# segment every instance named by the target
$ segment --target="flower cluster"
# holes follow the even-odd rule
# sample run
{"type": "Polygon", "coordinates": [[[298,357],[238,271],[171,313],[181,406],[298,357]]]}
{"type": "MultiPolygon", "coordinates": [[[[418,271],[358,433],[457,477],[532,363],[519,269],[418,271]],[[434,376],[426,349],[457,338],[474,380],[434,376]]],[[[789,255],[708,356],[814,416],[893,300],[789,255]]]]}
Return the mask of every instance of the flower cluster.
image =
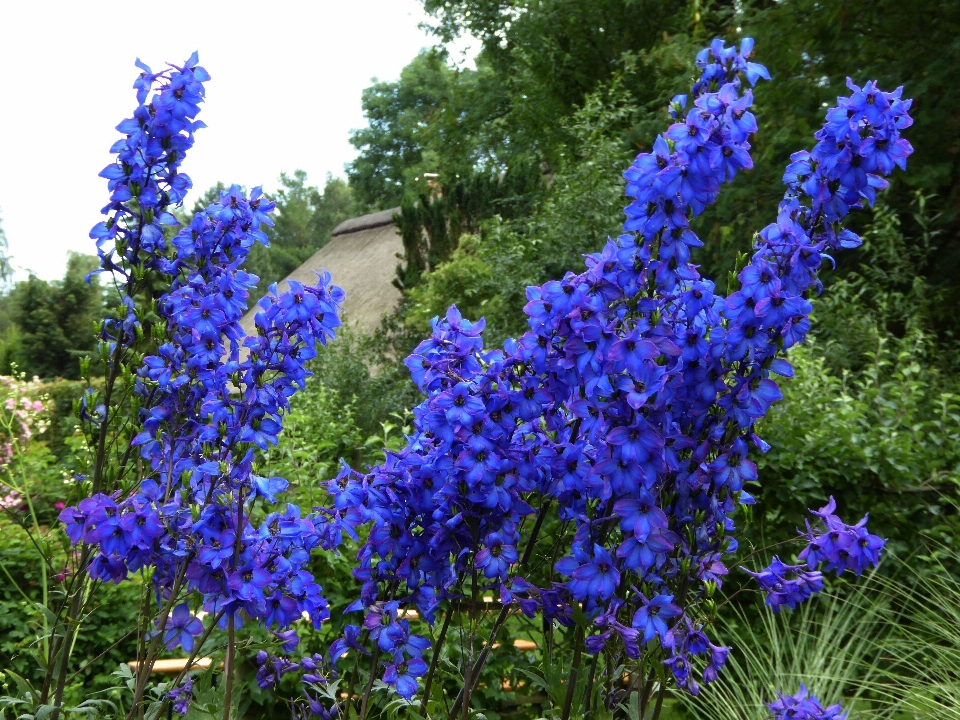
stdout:
{"type": "Polygon", "coordinates": [[[173,712],[181,716],[187,716],[193,695],[193,679],[188,676],[180,686],[172,689],[166,694],[167,700],[170,701],[173,712]]]}
{"type": "Polygon", "coordinates": [[[770,565],[758,573],[744,570],[755,578],[766,596],[765,603],[778,613],[784,605],[792,609],[813,595],[823,591],[823,574],[815,570],[808,570],[807,565],[786,565],[778,557],[774,557],[770,565]]]}
{"type": "Polygon", "coordinates": [[[809,694],[807,688],[801,683],[799,691],[793,695],[784,695],[778,692],[778,700],[767,704],[773,720],[846,720],[847,713],[843,712],[839,703],[827,708],[823,707],[817,698],[809,694]]]}
{"type": "Polygon", "coordinates": [[[837,505],[831,496],[829,504],[819,510],[810,512],[822,520],[824,528],[812,529],[808,521],[805,536],[809,543],[800,554],[799,559],[806,562],[809,567],[814,568],[826,562],[826,571],[835,571],[838,576],[848,569],[858,577],[867,569],[878,565],[881,553],[885,545],[885,540],[868,532],[866,526],[868,515],[855,525],[846,525],[834,513],[837,505]]]}
{"type": "Polygon", "coordinates": [[[799,555],[800,565],[786,565],[776,557],[768,567],[757,573],[744,569],[755,578],[766,596],[766,604],[778,613],[784,604],[792,609],[812,595],[821,592],[823,588],[822,574],[817,568],[826,563],[826,571],[835,571],[838,576],[849,569],[858,577],[867,569],[878,565],[886,541],[868,532],[866,526],[868,515],[854,526],[846,525],[833,513],[837,506],[832,496],[827,506],[810,512],[822,520],[824,528],[814,528],[806,521],[806,532],[800,535],[809,541],[799,555]]]}
{"type": "Polygon", "coordinates": [[[300,669],[299,665],[279,656],[271,655],[265,651],[260,650],[256,657],[256,663],[258,667],[256,678],[258,686],[265,689],[274,687],[283,675],[300,669]]]}
{"type": "Polygon", "coordinates": [[[24,374],[18,376],[0,376],[0,393],[4,396],[0,413],[0,468],[8,464],[13,460],[16,444],[21,441],[28,441],[36,434],[43,434],[50,424],[45,415],[45,407],[43,398],[38,399],[38,395],[41,391],[41,384],[38,378],[27,381],[24,374]]]}
{"type": "MultiPolygon", "coordinates": [[[[130,443],[142,458],[146,476],[129,491],[97,492],[59,514],[70,540],[97,548],[89,572],[100,581],[121,582],[129,573],[148,569],[162,611],[155,625],[166,646],[191,651],[204,626],[181,600],[185,593],[199,593],[203,609],[222,624],[247,618],[283,629],[304,616],[318,626],[329,614],[321,589],[308,569],[310,552],[322,542],[324,521],[292,504],[271,509],[288,484],[284,479],[258,475],[254,451],[275,444],[291,399],[310,374],[303,365],[336,333],[344,293],[321,271],[315,288],[292,282],[282,294],[273,285],[259,304],[255,336],[247,337],[240,324],[250,291],[258,279],[242,269],[255,242],[265,243],[274,205],[256,187],[249,195],[234,185],[171,238],[162,229],[179,223],[165,208],[181,201],[190,181],[176,170],[201,123],[195,120],[207,76],[193,55],[186,65],[155,74],[137,61],[143,72],[135,85],[139,107],[118,129],[127,136],[113,146],[118,159],[103,172],[111,188],[110,220],[93,228],[101,256],[101,270],[120,278],[126,317],[105,323],[103,343],[109,351],[129,346],[146,333],[143,319],[152,309],[161,320],[148,329],[156,344],[135,370],[133,386],[140,428],[130,443]],[[144,266],[170,285],[151,309],[135,301],[144,266]]],[[[90,397],[85,410],[98,426],[107,420],[107,409],[90,397]]]]}
{"type": "MultiPolygon", "coordinates": [[[[530,332],[492,352],[482,346],[483,320],[471,324],[452,307],[406,363],[426,399],[414,412],[414,429],[407,446],[364,474],[346,466],[328,486],[333,505],[325,509],[324,546],[333,549],[365,523],[372,525],[354,573],[362,583],[360,598],[349,610],[366,610],[366,621],[333,647],[333,657],[370,639],[387,603],[414,604],[429,622],[471,572],[524,612],[571,624],[577,602],[594,624],[586,648],[595,654],[608,645],[632,660],[655,638],[678,685],[695,694],[700,689],[692,671],[699,664],[705,682],[716,678],[727,649],[711,645],[702,631],[705,605],[728,572],[723,557],[736,551],[734,513],[753,500],[743,486],[758,479],[750,448],[767,449],[753,427],[781,395],[773,375],[792,376],[791,365],[778,356],[807,335],[811,306],[806,295],[820,291],[817,273],[827,252],[859,242],[839,222],[850,209],[872,202],[886,175],[911,152],[899,131],[909,125],[909,103],[869,85],[830,111],[813,153],[796,153],[785,177],[788,190],[776,222],[757,234],[754,255],[739,274],[740,288],[724,299],[690,261],[690,250],[702,245],[689,224],[740,171],[751,168],[749,137],[756,129],[750,90],[743,87],[769,75],[751,60],[752,40],[737,49],[716,41],[697,58],[702,77],[693,85],[691,108],[685,95],[670,104],[676,121],[625,173],[630,204],[623,234],[586,259],[587,271],[527,289],[530,332]],[[555,504],[560,519],[574,526],[572,544],[554,571],[565,579],[537,588],[522,576],[545,513],[555,504]],[[538,514],[521,554],[521,526],[532,513],[538,514]]],[[[817,575],[805,573],[807,591],[817,575]]]]}
{"type": "Polygon", "coordinates": [[[250,505],[260,497],[270,504],[288,484],[281,478],[263,478],[254,473],[254,448],[275,443],[290,397],[308,376],[303,363],[315,354],[315,342],[333,337],[341,294],[324,275],[318,287],[295,286],[281,296],[274,293],[263,300],[256,320],[258,336],[246,338],[239,325],[254,278],[239,269],[254,241],[266,240],[261,228],[273,206],[255,189],[248,200],[236,185],[222,193],[220,200],[202,211],[172,241],[176,256],[157,260],[158,267],[173,278],[171,291],[157,302],[158,313],[166,322],[166,340],[155,355],[145,357],[135,389],[143,399],[141,418],[143,429],[133,441],[154,472],[131,497],[119,500],[100,493],[61,513],[71,539],[101,547],[91,572],[98,578],[118,582],[129,572],[152,566],[154,583],[169,590],[179,586],[181,574],[188,589],[201,592],[208,613],[245,611],[247,615],[284,628],[305,613],[318,625],[327,615],[326,603],[306,567],[310,551],[320,540],[312,516],[301,517],[298,507],[289,504],[283,513],[270,512],[258,527],[250,517],[250,505]]]}
{"type": "Polygon", "coordinates": [[[365,617],[363,627],[349,625],[345,628],[344,635],[333,643],[329,650],[330,661],[335,665],[351,649],[363,654],[369,654],[358,639],[363,630],[375,644],[377,656],[383,655],[386,668],[383,679],[386,684],[395,686],[398,693],[403,697],[409,699],[415,694],[417,687],[416,679],[426,672],[427,666],[422,657],[424,651],[431,646],[427,638],[411,633],[409,620],[398,617],[399,601],[376,602],[365,617]]]}
{"type": "Polygon", "coordinates": [[[109,218],[93,227],[90,236],[96,240],[101,263],[100,272],[114,273],[129,281],[133,268],[142,263],[142,253],[158,258],[165,248],[164,227],[179,224],[167,208],[179,204],[193,185],[188,176],[179,172],[179,168],[194,143],[194,133],[206,125],[196,118],[205,93],[203,83],[209,79],[195,52],[183,66],[171,66],[157,73],[137,59],[136,65],[142,71],[135,83],[138,105],[131,118],[126,119],[116,127],[125,137],[115,142],[110,151],[117,156],[116,160],[101,171],[100,176],[108,180],[111,202],[101,210],[109,218]]]}

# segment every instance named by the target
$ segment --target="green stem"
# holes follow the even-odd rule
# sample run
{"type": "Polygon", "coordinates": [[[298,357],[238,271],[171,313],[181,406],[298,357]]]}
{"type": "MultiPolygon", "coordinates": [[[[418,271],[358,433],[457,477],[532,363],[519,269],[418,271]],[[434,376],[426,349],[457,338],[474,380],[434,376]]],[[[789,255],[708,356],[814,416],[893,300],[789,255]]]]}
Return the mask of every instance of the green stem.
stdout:
{"type": "Polygon", "coordinates": [[[231,712],[232,693],[234,677],[235,649],[235,612],[231,612],[228,616],[227,621],[228,625],[227,632],[228,635],[226,655],[224,665],[225,690],[224,695],[223,720],[229,720],[231,712]]]}
{"type": "MultiPolygon", "coordinates": [[[[54,631],[63,623],[63,634],[59,637],[54,637],[49,647],[49,653],[47,657],[47,667],[44,678],[40,699],[41,704],[47,704],[51,686],[54,682],[54,677],[60,664],[56,660],[65,647],[68,651],[70,647],[68,641],[69,629],[67,620],[63,618],[64,613],[69,614],[74,605],[76,596],[84,593],[86,575],[79,572],[89,560],[89,546],[84,546],[77,564],[78,570],[70,579],[65,588],[64,598],[58,608],[54,622],[54,631]]],[[[57,676],[57,685],[63,680],[62,676],[57,676]]]]}
{"type": "MultiPolygon", "coordinates": [[[[354,654],[356,655],[353,668],[349,682],[346,689],[346,697],[344,701],[344,708],[351,706],[353,701],[353,691],[356,686],[359,670],[359,666],[362,653],[357,649],[354,654]]],[[[364,629],[359,639],[358,644],[362,647],[368,638],[368,630],[364,629]]],[[[349,712],[345,714],[349,717],[349,712]]]]}
{"type": "Polygon", "coordinates": [[[34,602],[24,591],[11,575],[6,566],[1,560],[0,563],[0,570],[2,570],[7,577],[12,586],[21,594],[28,604],[32,605],[34,602]]]}
{"type": "Polygon", "coordinates": [[[82,604],[83,590],[82,585],[71,599],[70,608],[64,621],[64,637],[61,649],[59,670],[53,704],[57,709],[54,713],[54,720],[59,716],[59,709],[62,705],[62,701],[66,683],[69,659],[75,634],[75,630],[79,625],[79,612],[82,604]]]}
{"type": "MultiPolygon", "coordinates": [[[[465,664],[464,687],[464,698],[461,705],[461,720],[468,720],[473,687],[476,681],[473,676],[474,652],[475,638],[477,626],[476,618],[477,608],[477,594],[478,582],[475,559],[471,561],[471,588],[470,629],[468,636],[469,649],[465,664]]],[[[476,547],[476,532],[474,543],[476,547]]]]}
{"type": "Polygon", "coordinates": [[[130,710],[127,715],[127,720],[132,720],[133,715],[137,712],[148,682],[170,613],[178,598],[180,587],[186,571],[186,561],[175,579],[169,598],[160,613],[157,632],[150,641],[144,662],[137,667],[137,680],[130,710]]]}
{"type": "Polygon", "coordinates": [[[661,682],[659,686],[656,703],[651,720],[659,720],[666,691],[666,683],[661,682]]]}
{"type": "Polygon", "coordinates": [[[561,720],[569,720],[570,716],[575,689],[577,682],[579,671],[584,638],[584,633],[582,628],[578,625],[575,632],[575,637],[574,654],[573,659],[568,677],[565,697],[561,715],[561,720]]]}
{"type": "Polygon", "coordinates": [[[585,717],[589,718],[592,704],[592,697],[596,674],[600,656],[599,650],[594,656],[592,662],[585,694],[583,700],[582,705],[585,717]]]}
{"type": "MultiPolygon", "coordinates": [[[[485,644],[471,671],[474,685],[479,677],[488,657],[489,653],[508,617],[510,610],[510,605],[503,605],[485,644]]],[[[518,572],[524,570],[529,561],[538,536],[546,516],[550,503],[549,499],[541,505],[531,534],[518,565],[518,572]]],[[[448,715],[451,720],[456,716],[463,701],[465,688],[462,687],[448,715]]]]}
{"type": "Polygon", "coordinates": [[[654,676],[655,673],[653,667],[649,672],[647,679],[642,688],[640,684],[642,680],[642,664],[638,669],[638,719],[643,720],[649,701],[652,689],[654,676]]]}
{"type": "Polygon", "coordinates": [[[377,665],[379,658],[380,651],[379,644],[375,644],[372,656],[370,675],[362,697],[360,715],[361,720],[365,720],[367,713],[369,699],[377,673],[377,665]]]}
{"type": "Polygon", "coordinates": [[[434,646],[434,650],[424,685],[423,698],[421,703],[420,714],[427,717],[427,705],[434,675],[446,636],[452,614],[452,608],[445,615],[443,623],[441,627],[440,633],[434,646]]]}

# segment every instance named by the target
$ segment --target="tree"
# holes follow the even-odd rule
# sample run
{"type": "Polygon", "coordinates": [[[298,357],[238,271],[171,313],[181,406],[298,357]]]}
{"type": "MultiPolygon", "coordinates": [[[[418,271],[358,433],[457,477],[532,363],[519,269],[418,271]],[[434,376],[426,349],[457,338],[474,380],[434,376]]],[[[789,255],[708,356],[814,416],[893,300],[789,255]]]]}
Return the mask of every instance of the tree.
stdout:
{"type": "Polygon", "coordinates": [[[432,145],[442,114],[456,114],[454,92],[460,74],[447,64],[445,52],[435,49],[423,51],[404,68],[398,81],[390,83],[380,81],[362,92],[362,104],[369,126],[352,132],[350,141],[360,152],[347,171],[350,183],[360,202],[369,206],[384,209],[400,205],[408,186],[419,183],[425,172],[436,172],[440,157],[432,145]]]}
{"type": "Polygon", "coordinates": [[[62,377],[72,379],[79,379],[79,358],[90,355],[96,348],[95,324],[102,317],[103,305],[101,288],[97,280],[86,281],[87,274],[99,266],[96,257],[70,252],[64,279],[60,281],[46,282],[31,274],[28,279],[17,284],[10,296],[13,320],[19,332],[19,347],[15,359],[23,372],[45,378],[62,377]]]}
{"type": "MultiPolygon", "coordinates": [[[[663,3],[643,0],[422,0],[444,42],[468,31],[483,42],[474,70],[452,68],[441,49],[421,52],[395,83],[378,83],[363,96],[370,126],[353,134],[359,154],[348,175],[362,201],[386,207],[431,196],[423,173],[437,173],[429,182],[441,190],[449,248],[423,252],[427,273],[451,257],[461,231],[474,231],[483,219],[500,214],[519,243],[536,242],[536,265],[543,270],[569,266],[569,255],[595,250],[595,239],[579,239],[575,221],[563,232],[562,199],[553,195],[579,187],[554,183],[550,193],[539,183],[521,184],[507,202],[495,192],[474,192],[469,202],[460,202],[459,187],[472,187],[475,179],[488,182],[522,163],[543,168],[549,179],[587,177],[622,151],[622,167],[649,145],[666,120],[665,107],[693,73],[692,50],[719,36],[732,43],[745,36],[755,37],[758,58],[778,81],[756,88],[755,111],[761,126],[778,117],[776,132],[760,133],[755,140],[756,168],[740,177],[712,208],[695,220],[695,229],[706,243],[695,255],[705,274],[725,278],[739,252],[750,252],[754,232],[774,219],[782,190],[782,169],[797,147],[809,147],[827,105],[844,92],[848,72],[858,84],[874,78],[888,89],[903,83],[907,95],[915,98],[916,124],[906,132],[916,149],[915,174],[894,181],[885,199],[892,213],[903,220],[903,236],[924,242],[924,259],[898,280],[902,293],[917,279],[929,287],[928,327],[943,348],[953,347],[960,336],[960,283],[960,138],[960,91],[952,77],[960,58],[960,5],[942,0],[921,0],[907,5],[891,0],[828,0],[663,3]],[[601,133],[577,124],[593,94],[609,86],[619,72],[625,101],[596,121],[601,133]],[[919,191],[926,199],[931,225],[919,227],[912,206],[919,191]],[[596,142],[582,143],[584,130],[596,135],[596,142]]],[[[869,262],[865,249],[841,257],[833,283],[869,262]]],[[[618,184],[609,182],[597,207],[610,208],[625,204],[618,184]]],[[[425,216],[419,219],[427,232],[437,219],[425,216]]],[[[857,222],[860,231],[871,221],[867,212],[857,222]]]]}

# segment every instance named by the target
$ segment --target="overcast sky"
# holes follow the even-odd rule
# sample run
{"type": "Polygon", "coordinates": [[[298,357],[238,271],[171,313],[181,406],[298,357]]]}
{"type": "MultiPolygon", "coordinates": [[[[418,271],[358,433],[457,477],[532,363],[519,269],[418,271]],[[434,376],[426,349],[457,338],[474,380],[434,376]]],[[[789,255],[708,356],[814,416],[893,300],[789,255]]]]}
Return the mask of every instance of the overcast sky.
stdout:
{"type": "Polygon", "coordinates": [[[4,70],[2,113],[0,117],[0,213],[19,280],[30,270],[46,280],[62,277],[67,251],[96,252],[88,235],[108,197],[105,181],[96,175],[110,161],[109,148],[118,135],[114,127],[135,109],[136,57],[156,70],[167,62],[183,63],[195,48],[211,77],[200,117],[206,124],[181,169],[194,179],[193,196],[219,181],[275,189],[280,171],[306,170],[312,184],[323,184],[327,171],[343,177],[343,165],[354,157],[348,131],[365,125],[359,98],[372,79],[394,80],[419,50],[436,42],[417,26],[426,19],[417,0],[272,0],[268,2],[192,0],[186,3],[32,1],[6,4],[0,26],[0,61],[4,70]]]}

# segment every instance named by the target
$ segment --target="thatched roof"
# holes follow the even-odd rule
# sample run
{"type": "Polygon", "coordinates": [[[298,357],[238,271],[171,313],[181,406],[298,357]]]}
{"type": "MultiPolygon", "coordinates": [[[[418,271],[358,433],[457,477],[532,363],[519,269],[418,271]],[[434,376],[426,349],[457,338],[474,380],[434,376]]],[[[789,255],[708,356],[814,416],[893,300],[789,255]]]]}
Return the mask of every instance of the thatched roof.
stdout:
{"type": "MultiPolygon", "coordinates": [[[[400,299],[400,292],[392,283],[398,261],[397,255],[403,252],[402,240],[391,218],[400,208],[396,208],[344,221],[333,230],[331,241],[277,285],[280,293],[288,288],[287,280],[295,280],[307,285],[317,285],[315,270],[325,269],[331,274],[333,283],[345,291],[344,309],[346,322],[368,332],[376,330],[383,313],[391,311],[400,299]]],[[[253,308],[241,319],[241,325],[248,335],[256,334],[254,319],[258,308],[253,308]]]]}
{"type": "Polygon", "coordinates": [[[399,212],[401,208],[390,209],[346,220],[334,228],[331,234],[333,237],[356,232],[389,225],[393,225],[393,216],[399,212]]]}

